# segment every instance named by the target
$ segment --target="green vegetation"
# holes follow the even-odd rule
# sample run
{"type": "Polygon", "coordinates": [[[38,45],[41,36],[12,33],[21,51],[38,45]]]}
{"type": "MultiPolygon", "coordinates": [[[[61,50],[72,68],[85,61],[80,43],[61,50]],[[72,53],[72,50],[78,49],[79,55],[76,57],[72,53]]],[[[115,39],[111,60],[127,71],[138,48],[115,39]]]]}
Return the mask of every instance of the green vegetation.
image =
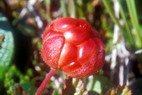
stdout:
{"type": "Polygon", "coordinates": [[[97,31],[105,45],[106,55],[105,60],[105,64],[101,71],[96,74],[84,79],[78,79],[70,78],[60,71],[56,72],[55,76],[51,78],[51,80],[47,86],[45,90],[43,95],[131,95],[131,93],[135,93],[135,95],[142,95],[142,86],[141,88],[142,80],[142,11],[141,0],[0,0],[0,91],[1,95],[33,95],[50,69],[42,60],[40,54],[42,35],[46,26],[53,20],[60,17],[70,17],[84,19],[88,21],[92,25],[93,29],[97,31]]]}

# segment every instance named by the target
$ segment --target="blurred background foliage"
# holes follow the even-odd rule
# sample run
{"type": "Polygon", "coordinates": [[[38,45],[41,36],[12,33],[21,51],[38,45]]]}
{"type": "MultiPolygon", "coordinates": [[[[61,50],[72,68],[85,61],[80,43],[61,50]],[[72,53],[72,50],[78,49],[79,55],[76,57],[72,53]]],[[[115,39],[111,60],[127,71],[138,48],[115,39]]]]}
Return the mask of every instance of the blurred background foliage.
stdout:
{"type": "Polygon", "coordinates": [[[78,79],[72,78],[65,76],[62,72],[58,71],[54,77],[52,77],[43,94],[44,95],[142,95],[142,11],[141,0],[0,0],[0,91],[1,95],[33,95],[46,75],[50,69],[42,60],[40,55],[41,41],[42,35],[46,26],[53,20],[60,17],[70,17],[84,19],[88,21],[92,25],[93,29],[99,33],[100,37],[105,44],[106,55],[105,60],[105,64],[101,71],[96,74],[84,79],[78,79]]]}

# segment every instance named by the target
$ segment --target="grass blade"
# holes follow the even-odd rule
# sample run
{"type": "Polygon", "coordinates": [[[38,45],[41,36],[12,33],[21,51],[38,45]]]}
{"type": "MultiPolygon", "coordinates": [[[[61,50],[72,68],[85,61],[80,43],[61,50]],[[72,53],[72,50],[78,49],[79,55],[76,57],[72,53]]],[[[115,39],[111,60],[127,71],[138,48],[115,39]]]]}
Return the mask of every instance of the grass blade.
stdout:
{"type": "Polygon", "coordinates": [[[134,30],[135,28],[136,41],[137,39],[136,44],[138,47],[138,48],[142,48],[142,40],[140,32],[140,28],[137,15],[136,10],[135,4],[134,0],[126,0],[127,5],[130,16],[132,25],[133,25],[134,30]]]}
{"type": "Polygon", "coordinates": [[[134,39],[131,32],[128,22],[126,18],[126,16],[120,2],[120,0],[117,0],[119,4],[120,9],[120,13],[125,24],[125,26],[128,38],[129,41],[131,46],[135,46],[134,39]]]}
{"type": "Polygon", "coordinates": [[[60,4],[62,9],[63,15],[63,17],[67,17],[67,13],[66,6],[64,0],[60,0],[60,4]]]}

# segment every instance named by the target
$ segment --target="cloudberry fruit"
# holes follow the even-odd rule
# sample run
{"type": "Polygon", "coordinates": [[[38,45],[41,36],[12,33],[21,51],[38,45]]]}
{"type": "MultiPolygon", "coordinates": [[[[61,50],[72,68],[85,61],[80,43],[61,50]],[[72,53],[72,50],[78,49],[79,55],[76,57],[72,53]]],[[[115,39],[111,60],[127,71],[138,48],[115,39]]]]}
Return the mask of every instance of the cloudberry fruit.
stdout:
{"type": "Polygon", "coordinates": [[[104,50],[104,46],[102,42],[95,31],[94,31],[88,23],[87,21],[81,19],[77,19],[66,17],[65,18],[61,18],[57,19],[52,22],[47,26],[43,35],[43,40],[42,44],[43,44],[41,51],[41,55],[46,64],[55,69],[59,69],[61,70],[69,76],[79,78],[87,77],[88,76],[95,73],[102,68],[104,61],[105,52],[104,50]]]}

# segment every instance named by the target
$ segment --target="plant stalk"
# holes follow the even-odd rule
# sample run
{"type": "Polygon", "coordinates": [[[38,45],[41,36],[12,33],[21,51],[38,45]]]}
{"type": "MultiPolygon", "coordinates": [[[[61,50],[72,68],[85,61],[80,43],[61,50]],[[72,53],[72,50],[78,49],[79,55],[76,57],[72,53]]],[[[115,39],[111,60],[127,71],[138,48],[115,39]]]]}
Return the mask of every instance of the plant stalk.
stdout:
{"type": "Polygon", "coordinates": [[[48,73],[43,81],[40,86],[37,90],[36,94],[34,95],[41,95],[45,87],[51,78],[55,73],[57,70],[55,69],[51,69],[49,73],[48,73]]]}

